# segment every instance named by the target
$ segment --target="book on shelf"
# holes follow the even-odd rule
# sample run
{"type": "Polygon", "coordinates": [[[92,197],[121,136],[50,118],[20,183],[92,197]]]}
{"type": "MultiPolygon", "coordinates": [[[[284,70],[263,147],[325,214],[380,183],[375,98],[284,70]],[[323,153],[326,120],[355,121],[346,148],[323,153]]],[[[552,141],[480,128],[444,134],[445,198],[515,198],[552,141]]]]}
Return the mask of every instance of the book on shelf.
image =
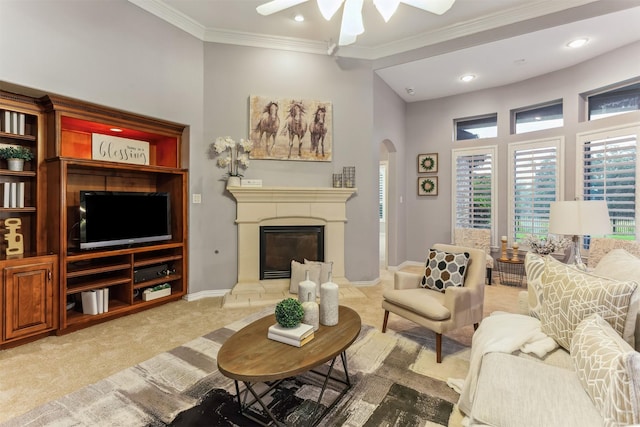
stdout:
{"type": "Polygon", "coordinates": [[[17,184],[16,182],[12,182],[10,186],[10,207],[13,208],[17,207],[17,184]]]}
{"type": "Polygon", "coordinates": [[[312,333],[300,339],[291,338],[269,332],[267,337],[272,340],[297,347],[301,347],[306,344],[314,338],[313,327],[310,332],[312,333]]]}
{"type": "Polygon", "coordinates": [[[309,335],[313,333],[313,325],[301,323],[294,327],[290,328],[286,328],[277,323],[270,326],[267,333],[271,334],[276,335],[296,340],[300,340],[305,338],[309,335]]]}
{"type": "Polygon", "coordinates": [[[2,131],[6,133],[11,133],[11,112],[7,110],[5,110],[3,116],[2,131]]]}
{"type": "Polygon", "coordinates": [[[11,133],[16,134],[18,133],[18,121],[19,113],[15,112],[11,112],[11,133]]]}
{"type": "Polygon", "coordinates": [[[10,199],[11,189],[10,182],[4,182],[3,189],[3,207],[5,208],[9,208],[10,206],[10,199]]]}
{"type": "Polygon", "coordinates": [[[19,112],[18,117],[17,130],[14,132],[20,135],[25,135],[25,118],[26,120],[25,114],[19,112]]]}
{"type": "Polygon", "coordinates": [[[17,185],[16,189],[17,193],[16,195],[17,203],[17,207],[20,208],[24,208],[25,193],[25,183],[23,182],[18,182],[17,185]]]}
{"type": "Polygon", "coordinates": [[[84,314],[95,315],[103,313],[108,312],[109,291],[108,287],[94,290],[84,291],[81,294],[82,306],[84,314]]]}

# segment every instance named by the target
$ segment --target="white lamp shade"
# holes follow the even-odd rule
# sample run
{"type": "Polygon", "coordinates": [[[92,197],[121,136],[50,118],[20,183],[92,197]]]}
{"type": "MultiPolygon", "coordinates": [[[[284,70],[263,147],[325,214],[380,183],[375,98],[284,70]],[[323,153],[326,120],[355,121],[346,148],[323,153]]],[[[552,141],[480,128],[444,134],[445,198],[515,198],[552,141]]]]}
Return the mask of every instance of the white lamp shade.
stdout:
{"type": "Polygon", "coordinates": [[[583,201],[564,201],[552,202],[550,205],[550,210],[549,233],[555,234],[572,235],[604,235],[612,233],[611,224],[606,201],[583,201]]]}

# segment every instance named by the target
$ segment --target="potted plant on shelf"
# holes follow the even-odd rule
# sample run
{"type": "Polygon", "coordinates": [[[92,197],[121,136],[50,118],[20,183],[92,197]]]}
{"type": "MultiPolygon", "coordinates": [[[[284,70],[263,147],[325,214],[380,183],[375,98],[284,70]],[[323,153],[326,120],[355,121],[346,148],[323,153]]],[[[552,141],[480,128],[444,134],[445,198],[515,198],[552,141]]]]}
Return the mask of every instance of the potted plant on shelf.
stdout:
{"type": "Polygon", "coordinates": [[[0,158],[6,159],[8,163],[8,169],[12,171],[22,171],[24,166],[24,162],[32,160],[34,157],[34,155],[30,148],[23,146],[9,146],[7,147],[0,148],[0,158]]]}

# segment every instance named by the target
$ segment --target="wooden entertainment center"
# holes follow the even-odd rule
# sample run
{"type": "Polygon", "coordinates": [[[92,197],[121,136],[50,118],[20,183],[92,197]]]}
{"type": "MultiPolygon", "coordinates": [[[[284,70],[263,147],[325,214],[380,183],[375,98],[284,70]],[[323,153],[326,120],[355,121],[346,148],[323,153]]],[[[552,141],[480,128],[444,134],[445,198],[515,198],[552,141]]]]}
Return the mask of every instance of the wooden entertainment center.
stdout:
{"type": "Polygon", "coordinates": [[[5,160],[0,160],[0,182],[24,182],[24,207],[0,207],[1,230],[6,233],[6,219],[19,218],[22,224],[18,232],[23,235],[24,255],[6,255],[7,241],[0,242],[0,268],[3,272],[0,285],[0,298],[2,302],[0,348],[16,345],[50,334],[63,334],[117,317],[179,299],[187,293],[187,230],[188,170],[181,168],[182,139],[186,126],[54,95],[30,96],[0,91],[0,144],[29,146],[34,153],[34,159],[26,163],[24,172],[9,171],[5,160]],[[80,207],[80,191],[148,192],[167,192],[170,196],[171,240],[151,243],[86,250],[79,249],[80,207]],[[92,135],[108,135],[148,143],[146,164],[129,163],[125,156],[118,155],[111,159],[97,159],[92,149],[92,135]],[[84,292],[108,288],[108,309],[101,314],[84,314],[81,296],[84,292]],[[24,115],[24,127],[17,132],[4,127],[5,111],[24,115]],[[143,299],[143,291],[161,284],[168,284],[171,294],[154,299],[143,299]],[[162,275],[135,281],[137,270],[162,268],[162,275]]]}

